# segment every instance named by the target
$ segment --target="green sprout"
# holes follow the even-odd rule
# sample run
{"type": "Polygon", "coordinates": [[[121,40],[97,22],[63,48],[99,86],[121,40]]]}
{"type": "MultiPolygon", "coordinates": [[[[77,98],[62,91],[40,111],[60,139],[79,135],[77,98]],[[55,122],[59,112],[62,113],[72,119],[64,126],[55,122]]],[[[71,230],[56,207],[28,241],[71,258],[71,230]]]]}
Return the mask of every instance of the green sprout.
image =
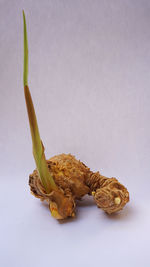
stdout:
{"type": "Polygon", "coordinates": [[[24,33],[24,72],[23,77],[24,91],[27,109],[31,133],[33,150],[33,154],[38,172],[42,183],[46,191],[46,193],[49,193],[54,190],[57,190],[57,187],[49,171],[46,160],[44,152],[44,147],[41,140],[37,121],[33,103],[32,100],[28,85],[28,46],[27,33],[26,20],[24,10],[23,12],[24,33]]]}

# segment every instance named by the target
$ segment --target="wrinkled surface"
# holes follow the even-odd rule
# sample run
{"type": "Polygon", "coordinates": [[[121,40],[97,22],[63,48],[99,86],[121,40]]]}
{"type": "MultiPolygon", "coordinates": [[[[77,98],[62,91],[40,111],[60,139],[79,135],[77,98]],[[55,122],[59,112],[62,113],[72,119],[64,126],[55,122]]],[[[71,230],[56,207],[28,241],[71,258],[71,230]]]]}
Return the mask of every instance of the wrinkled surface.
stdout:
{"type": "Polygon", "coordinates": [[[41,183],[37,170],[36,170],[30,175],[29,182],[30,187],[32,194],[36,197],[49,202],[51,212],[59,210],[59,216],[55,216],[56,219],[63,219],[74,215],[75,205],[75,200],[80,199],[87,194],[93,195],[95,201],[98,207],[102,209],[109,214],[118,211],[122,209],[129,200],[129,194],[126,188],[121,184],[120,184],[116,178],[109,178],[102,176],[99,172],[93,173],[87,166],[70,154],[62,154],[53,157],[47,161],[48,166],[49,170],[55,181],[58,187],[58,191],[53,191],[49,194],[46,193],[42,184],[41,183]]]}
{"type": "Polygon", "coordinates": [[[109,214],[116,212],[122,209],[129,200],[129,193],[125,187],[121,184],[120,184],[116,178],[108,178],[104,176],[100,175],[99,171],[98,173],[93,173],[87,181],[87,182],[91,189],[92,190],[92,194],[96,203],[98,207],[103,209],[103,210],[109,214]]]}
{"type": "Polygon", "coordinates": [[[50,172],[52,172],[53,177],[56,183],[59,187],[64,190],[65,194],[71,193],[75,199],[79,199],[84,196],[84,195],[89,193],[89,187],[85,184],[86,178],[90,173],[90,169],[85,166],[82,162],[78,161],[75,157],[70,154],[66,155],[67,154],[60,154],[60,155],[52,157],[51,159],[47,161],[48,163],[49,168],[50,172]]]}

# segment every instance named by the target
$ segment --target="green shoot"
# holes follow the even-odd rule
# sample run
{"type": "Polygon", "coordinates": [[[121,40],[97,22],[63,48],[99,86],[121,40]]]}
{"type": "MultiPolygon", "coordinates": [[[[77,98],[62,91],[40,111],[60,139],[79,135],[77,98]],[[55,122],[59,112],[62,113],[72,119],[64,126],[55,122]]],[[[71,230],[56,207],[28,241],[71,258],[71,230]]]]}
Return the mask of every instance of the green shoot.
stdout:
{"type": "Polygon", "coordinates": [[[24,72],[23,74],[24,86],[28,85],[28,46],[27,33],[26,20],[24,11],[23,10],[23,15],[24,31],[24,72]]]}
{"type": "Polygon", "coordinates": [[[44,149],[40,136],[37,121],[33,103],[32,100],[28,85],[28,47],[27,34],[26,21],[24,11],[23,12],[24,32],[24,74],[23,78],[24,82],[24,90],[26,103],[29,120],[31,134],[32,138],[33,154],[38,172],[42,183],[47,193],[49,193],[53,190],[57,190],[57,187],[49,171],[46,160],[44,152],[44,149]]]}

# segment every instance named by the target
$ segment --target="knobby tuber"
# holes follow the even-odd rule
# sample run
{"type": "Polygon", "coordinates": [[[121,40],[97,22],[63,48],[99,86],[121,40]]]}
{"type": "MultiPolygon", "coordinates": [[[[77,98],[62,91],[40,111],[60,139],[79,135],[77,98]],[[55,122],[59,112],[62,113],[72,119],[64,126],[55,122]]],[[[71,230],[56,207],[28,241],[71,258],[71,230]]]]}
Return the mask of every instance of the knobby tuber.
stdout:
{"type": "Polygon", "coordinates": [[[32,137],[33,153],[36,165],[36,169],[29,177],[29,182],[31,193],[36,197],[42,200],[46,200],[49,204],[49,206],[52,216],[58,219],[64,219],[70,217],[74,217],[75,215],[76,200],[80,200],[84,195],[89,194],[93,197],[98,207],[102,209],[109,214],[113,213],[122,209],[129,200],[129,194],[126,188],[121,184],[120,184],[116,178],[108,178],[102,175],[98,172],[94,173],[83,163],[70,154],[61,154],[53,157],[48,160],[46,160],[44,152],[44,147],[40,137],[36,116],[33,104],[28,85],[28,51],[27,32],[25,15],[23,11],[24,31],[24,89],[25,97],[29,120],[31,135],[32,137]]]}

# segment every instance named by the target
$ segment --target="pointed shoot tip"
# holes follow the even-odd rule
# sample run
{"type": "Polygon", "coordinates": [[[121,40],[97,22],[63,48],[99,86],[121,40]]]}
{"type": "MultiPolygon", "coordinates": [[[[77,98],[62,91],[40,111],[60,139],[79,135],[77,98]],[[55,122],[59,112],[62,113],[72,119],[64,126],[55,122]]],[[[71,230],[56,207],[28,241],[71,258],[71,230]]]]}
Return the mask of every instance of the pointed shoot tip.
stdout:
{"type": "Polygon", "coordinates": [[[24,32],[24,65],[23,78],[23,82],[24,86],[28,85],[28,44],[27,35],[27,31],[26,20],[24,10],[23,11],[23,16],[24,32]]]}

